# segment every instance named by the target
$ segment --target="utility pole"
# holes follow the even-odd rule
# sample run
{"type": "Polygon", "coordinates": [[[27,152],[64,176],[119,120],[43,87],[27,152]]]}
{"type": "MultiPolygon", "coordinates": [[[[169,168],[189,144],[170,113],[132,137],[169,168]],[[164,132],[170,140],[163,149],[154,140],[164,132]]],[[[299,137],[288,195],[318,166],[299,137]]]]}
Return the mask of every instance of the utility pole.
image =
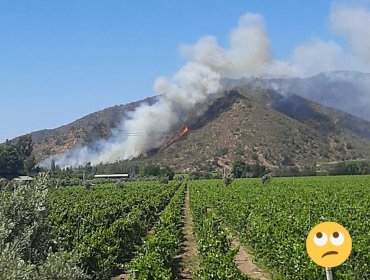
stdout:
{"type": "Polygon", "coordinates": [[[329,280],[334,280],[333,273],[332,274],[332,269],[327,267],[325,268],[326,274],[326,279],[329,280]]]}

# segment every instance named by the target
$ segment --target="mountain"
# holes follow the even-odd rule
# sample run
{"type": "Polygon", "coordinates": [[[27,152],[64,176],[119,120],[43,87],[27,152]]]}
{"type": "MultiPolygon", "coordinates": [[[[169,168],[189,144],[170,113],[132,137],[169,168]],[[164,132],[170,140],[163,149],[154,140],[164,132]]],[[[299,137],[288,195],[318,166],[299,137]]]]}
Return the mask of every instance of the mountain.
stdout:
{"type": "Polygon", "coordinates": [[[233,81],[231,80],[227,81],[228,86],[247,86],[252,89],[272,89],[284,95],[298,95],[326,106],[331,107],[356,116],[363,119],[370,121],[370,112],[369,108],[370,102],[370,74],[352,71],[333,71],[319,74],[315,76],[307,78],[268,79],[258,78],[247,78],[233,81]]]}
{"type": "MultiPolygon", "coordinates": [[[[151,97],[146,99],[124,105],[117,105],[85,116],[69,124],[53,129],[45,129],[30,133],[32,137],[34,145],[34,150],[33,152],[37,162],[45,159],[53,155],[61,154],[68,150],[78,146],[82,146],[91,144],[101,139],[107,139],[111,134],[111,130],[118,126],[122,119],[127,116],[129,112],[134,111],[140,104],[144,103],[153,104],[157,101],[157,97],[151,97]]],[[[13,140],[17,141],[18,137],[13,140]]]]}
{"type": "MultiPolygon", "coordinates": [[[[194,117],[179,125],[178,133],[187,125],[191,131],[164,150],[152,150],[133,161],[154,162],[171,165],[179,171],[202,170],[215,170],[223,167],[230,168],[233,160],[241,158],[250,163],[258,162],[271,168],[276,168],[281,165],[296,166],[303,166],[324,162],[331,162],[349,159],[370,159],[370,124],[367,111],[361,109],[364,102],[359,102],[367,95],[359,89],[365,86],[369,75],[352,73],[335,72],[321,74],[312,78],[302,79],[260,79],[254,78],[238,80],[225,80],[224,85],[228,88],[224,96],[214,101],[201,117],[194,117]],[[357,84],[349,79],[344,83],[342,79],[335,83],[335,77],[353,75],[357,77],[357,84]],[[331,100],[333,95],[346,97],[345,101],[339,102],[331,100]],[[346,113],[356,109],[357,116],[346,113]]],[[[78,145],[88,145],[102,139],[107,139],[111,134],[111,130],[118,125],[121,119],[144,102],[151,104],[157,102],[157,96],[125,105],[115,106],[86,116],[70,124],[54,129],[37,131],[31,134],[34,142],[34,154],[38,162],[52,155],[60,154],[78,145]]]]}
{"type": "Polygon", "coordinates": [[[285,96],[271,90],[251,91],[245,88],[234,88],[224,97],[216,101],[200,119],[189,125],[190,133],[181,140],[150,159],[161,164],[170,163],[179,170],[212,170],[218,167],[231,168],[233,160],[240,158],[249,163],[260,163],[273,169],[281,165],[302,167],[327,162],[332,162],[351,159],[359,159],[370,158],[370,122],[331,108],[326,107],[297,95],[285,96]]]}

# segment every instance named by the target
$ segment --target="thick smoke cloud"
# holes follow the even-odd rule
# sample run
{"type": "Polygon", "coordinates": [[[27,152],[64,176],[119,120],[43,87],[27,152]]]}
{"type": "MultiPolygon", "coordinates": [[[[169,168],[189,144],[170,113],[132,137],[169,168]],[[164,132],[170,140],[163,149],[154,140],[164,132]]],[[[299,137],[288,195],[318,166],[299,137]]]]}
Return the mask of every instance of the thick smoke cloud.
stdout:
{"type": "MultiPolygon", "coordinates": [[[[288,59],[277,59],[273,57],[269,39],[262,16],[258,14],[247,13],[240,18],[238,26],[229,34],[229,47],[225,49],[219,46],[217,40],[214,36],[206,36],[201,38],[194,45],[181,45],[180,52],[188,61],[172,78],[160,77],[155,81],[154,89],[159,95],[158,102],[153,105],[143,104],[122,121],[120,125],[112,133],[112,137],[107,141],[99,141],[92,147],[78,147],[56,158],[56,163],[62,167],[83,165],[89,162],[96,164],[103,162],[108,162],[135,157],[153,148],[161,147],[165,140],[164,135],[156,132],[176,129],[181,130],[175,126],[184,121],[196,111],[200,115],[213,98],[222,94],[221,79],[228,78],[258,77],[267,78],[300,77],[309,77],[322,72],[337,70],[353,70],[370,72],[370,11],[367,5],[353,7],[343,5],[333,5],[329,18],[332,30],[336,35],[341,37],[348,43],[348,47],[342,46],[334,41],[325,41],[318,38],[311,39],[297,46],[288,59]],[[139,137],[130,137],[129,133],[145,132],[139,137]]],[[[370,94],[365,94],[360,97],[370,105],[370,94]]],[[[369,93],[370,85],[364,83],[364,91],[369,93]]],[[[42,164],[49,165],[51,158],[42,164]]]]}
{"type": "MultiPolygon", "coordinates": [[[[158,93],[162,94],[159,98],[158,102],[152,105],[146,104],[142,104],[134,111],[129,114],[128,118],[123,120],[118,128],[113,131],[112,136],[108,141],[100,141],[91,147],[78,147],[56,158],[56,164],[62,167],[85,165],[88,161],[95,165],[104,162],[113,162],[119,160],[133,158],[151,149],[161,147],[165,140],[165,134],[159,133],[158,132],[173,130],[176,125],[181,121],[185,121],[192,109],[202,104],[206,104],[211,97],[219,94],[221,76],[210,68],[204,65],[196,63],[188,63],[183,67],[170,79],[163,77],[158,78],[155,83],[155,88],[158,93]]],[[[51,158],[41,164],[46,166],[50,165],[51,158]]]]}
{"type": "Polygon", "coordinates": [[[337,6],[333,8],[330,19],[332,25],[333,31],[339,35],[344,37],[348,43],[354,55],[358,57],[362,61],[368,65],[370,62],[370,11],[360,7],[350,8],[352,7],[337,6]]]}
{"type": "Polygon", "coordinates": [[[272,62],[272,54],[269,45],[269,39],[265,28],[263,19],[261,15],[248,13],[240,18],[238,27],[233,30],[230,35],[229,42],[230,48],[224,49],[218,45],[217,40],[214,36],[208,36],[201,38],[195,45],[183,45],[180,49],[185,58],[190,60],[210,67],[219,73],[222,77],[231,78],[238,78],[263,75],[266,71],[266,67],[272,62]]]}

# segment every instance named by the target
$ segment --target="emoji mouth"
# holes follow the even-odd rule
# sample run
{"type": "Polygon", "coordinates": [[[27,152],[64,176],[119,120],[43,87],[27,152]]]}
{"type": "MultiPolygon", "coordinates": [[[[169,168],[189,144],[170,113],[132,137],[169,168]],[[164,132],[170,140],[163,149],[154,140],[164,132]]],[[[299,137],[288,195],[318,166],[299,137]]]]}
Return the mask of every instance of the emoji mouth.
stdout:
{"type": "Polygon", "coordinates": [[[329,252],[324,253],[322,257],[322,258],[329,255],[334,255],[339,253],[336,251],[327,251],[329,252]]]}

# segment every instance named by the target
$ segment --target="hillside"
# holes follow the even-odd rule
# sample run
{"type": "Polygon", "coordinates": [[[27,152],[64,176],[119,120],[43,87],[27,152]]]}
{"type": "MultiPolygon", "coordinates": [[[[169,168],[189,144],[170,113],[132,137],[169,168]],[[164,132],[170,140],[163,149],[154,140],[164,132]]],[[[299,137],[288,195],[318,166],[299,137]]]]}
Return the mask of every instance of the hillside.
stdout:
{"type": "MultiPolygon", "coordinates": [[[[297,80],[274,80],[274,83],[295,83],[299,94],[272,90],[271,80],[244,79],[223,81],[229,90],[225,92],[225,96],[216,100],[200,118],[195,114],[185,122],[178,125],[178,133],[187,125],[191,131],[165,150],[154,150],[133,160],[143,162],[154,161],[163,165],[168,164],[180,171],[193,170],[213,170],[225,167],[230,168],[232,161],[239,158],[251,163],[258,162],[271,168],[276,168],[281,165],[290,166],[304,166],[324,162],[332,162],[350,159],[370,159],[370,122],[313,101],[305,98],[299,89],[297,80]]],[[[34,154],[38,162],[52,155],[57,155],[77,146],[90,145],[101,139],[108,139],[111,132],[128,113],[144,102],[151,104],[156,103],[157,97],[152,98],[124,105],[115,106],[86,116],[70,124],[54,129],[37,131],[31,134],[34,142],[34,154]]],[[[322,81],[317,83],[317,93],[312,87],[310,97],[319,96],[322,89],[318,84],[328,84],[322,81]]],[[[330,79],[331,88],[339,88],[342,84],[337,85],[330,79]]],[[[309,79],[311,80],[322,79],[331,75],[323,75],[309,79]]]]}
{"type": "Polygon", "coordinates": [[[288,165],[307,166],[316,163],[355,159],[370,158],[370,143],[369,139],[370,123],[342,112],[328,108],[298,96],[292,95],[287,97],[270,90],[253,92],[242,88],[236,88],[212,105],[204,116],[189,126],[191,132],[181,140],[153,158],[155,162],[170,163],[180,170],[192,170],[196,169],[211,170],[221,167],[230,168],[233,160],[241,158],[250,163],[258,162],[271,168],[276,168],[280,165],[288,165]]]}
{"type": "Polygon", "coordinates": [[[370,81],[370,74],[350,71],[333,71],[321,73],[312,77],[304,78],[269,79],[265,78],[248,78],[237,80],[228,80],[224,81],[227,86],[232,86],[247,87],[254,90],[263,89],[272,89],[284,95],[298,95],[323,105],[340,110],[366,120],[370,121],[369,99],[370,81]]]}
{"type": "Polygon", "coordinates": [[[119,105],[107,108],[103,110],[89,114],[69,124],[53,129],[46,129],[30,133],[32,137],[34,145],[34,155],[37,161],[40,161],[45,159],[52,155],[60,154],[74,147],[88,145],[101,139],[105,139],[109,138],[112,129],[116,127],[125,116],[141,104],[145,102],[152,105],[156,100],[156,97],[152,97],[144,100],[123,105],[119,105]]]}

